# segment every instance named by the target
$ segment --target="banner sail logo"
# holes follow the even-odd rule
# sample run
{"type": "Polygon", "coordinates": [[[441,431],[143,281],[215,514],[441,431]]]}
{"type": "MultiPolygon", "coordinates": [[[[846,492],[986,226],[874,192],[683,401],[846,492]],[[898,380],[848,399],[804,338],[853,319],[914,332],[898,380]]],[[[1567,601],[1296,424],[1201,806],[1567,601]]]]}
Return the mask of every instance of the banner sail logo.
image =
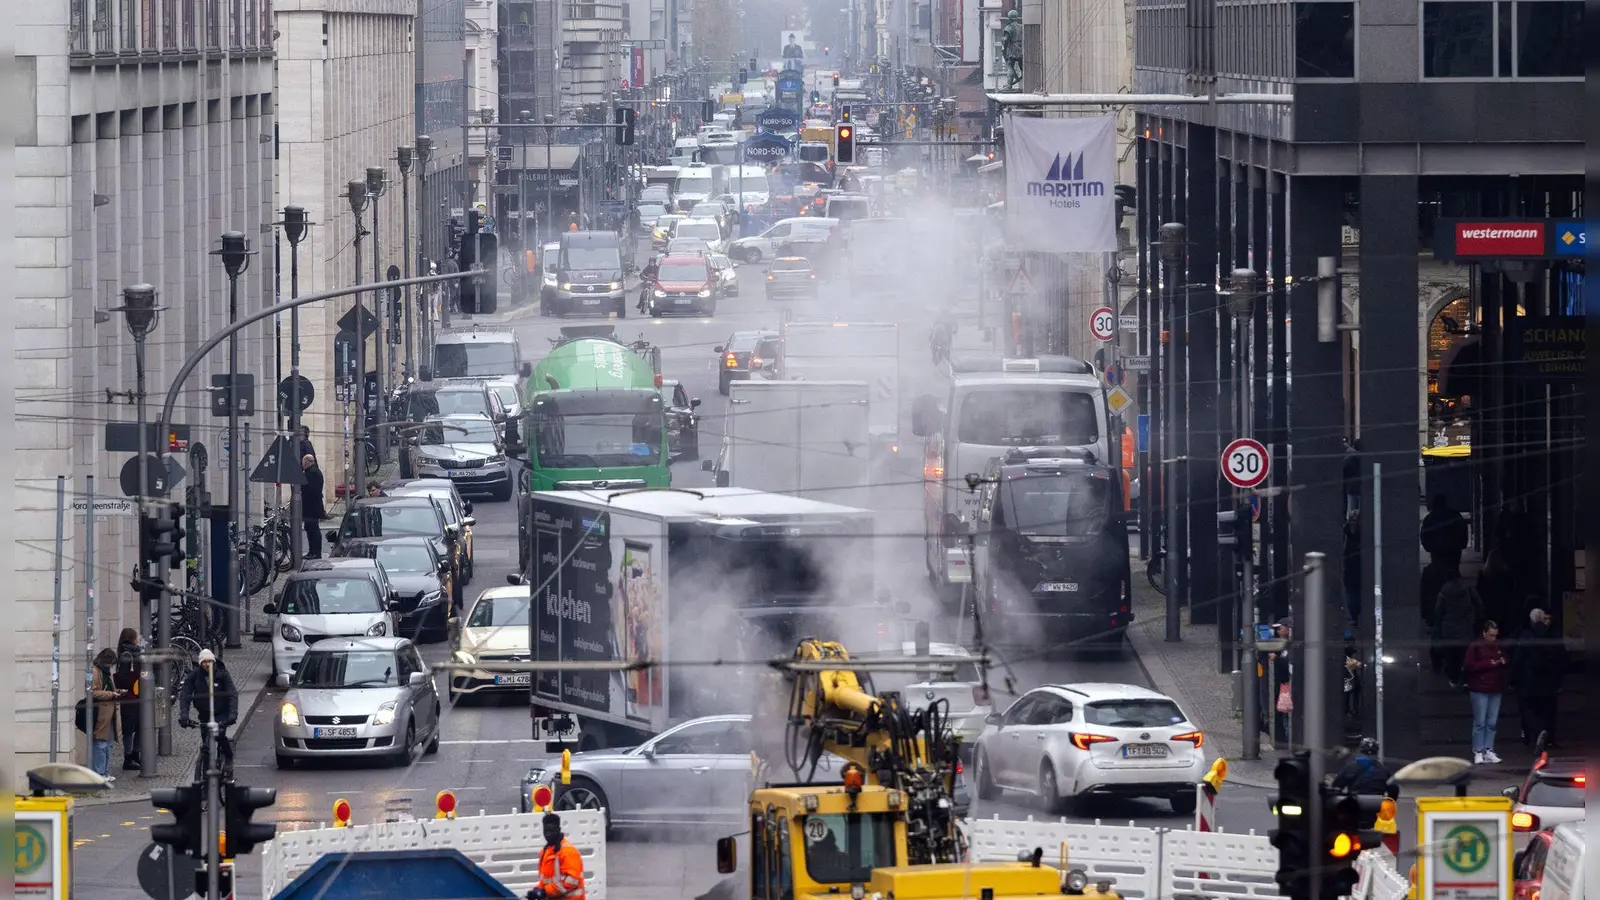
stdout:
{"type": "Polygon", "coordinates": [[[1100,181],[1086,181],[1084,174],[1086,152],[1074,154],[1070,152],[1065,154],[1057,153],[1042,181],[1028,182],[1027,191],[1029,196],[1074,198],[1089,197],[1103,197],[1105,193],[1105,183],[1100,181]]]}
{"type": "Polygon", "coordinates": [[[1101,253],[1117,250],[1118,240],[1115,224],[1115,192],[1111,189],[1117,179],[1116,119],[1112,116],[1047,119],[1007,115],[1005,128],[1007,150],[1006,173],[1006,230],[1010,249],[1057,253],[1101,253]]]}

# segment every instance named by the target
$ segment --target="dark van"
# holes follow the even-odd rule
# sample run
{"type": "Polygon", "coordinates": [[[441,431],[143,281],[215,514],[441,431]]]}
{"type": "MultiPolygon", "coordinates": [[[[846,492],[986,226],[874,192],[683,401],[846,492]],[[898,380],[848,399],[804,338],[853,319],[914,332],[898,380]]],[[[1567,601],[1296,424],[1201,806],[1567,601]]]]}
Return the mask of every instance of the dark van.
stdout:
{"type": "Polygon", "coordinates": [[[974,577],[978,598],[996,628],[1012,636],[1045,634],[1062,641],[1119,644],[1131,619],[1128,542],[1118,472],[1080,448],[1022,447],[992,460],[982,482],[975,533],[974,577]]]}
{"type": "Polygon", "coordinates": [[[618,235],[612,232],[599,231],[563,233],[560,237],[555,271],[556,285],[552,306],[556,315],[616,313],[619,318],[625,317],[627,305],[622,252],[618,235]]]}

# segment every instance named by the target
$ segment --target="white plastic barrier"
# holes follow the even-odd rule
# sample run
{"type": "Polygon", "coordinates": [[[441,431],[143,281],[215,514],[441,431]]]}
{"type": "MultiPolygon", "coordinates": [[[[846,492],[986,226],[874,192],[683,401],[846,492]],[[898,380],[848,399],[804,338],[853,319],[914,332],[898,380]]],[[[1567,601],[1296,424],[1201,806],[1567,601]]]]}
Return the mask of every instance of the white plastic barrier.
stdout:
{"type": "MultiPolygon", "coordinates": [[[[1131,900],[1177,900],[1184,898],[1221,897],[1243,900],[1281,900],[1275,878],[1279,855],[1266,836],[1253,833],[1207,832],[1057,821],[1039,822],[1030,817],[1026,820],[974,819],[966,823],[971,858],[976,861],[1013,861],[1020,851],[1044,850],[1044,863],[1058,864],[1061,844],[1066,842],[1070,867],[1083,869],[1092,880],[1114,879],[1116,893],[1131,900]]],[[[1382,849],[1364,852],[1355,865],[1362,878],[1352,895],[1357,900],[1400,900],[1406,895],[1406,879],[1393,869],[1394,857],[1382,849]]]]}
{"type": "MultiPolygon", "coordinates": [[[[426,819],[331,828],[280,831],[262,854],[262,897],[269,900],[327,853],[418,849],[456,849],[518,895],[537,884],[539,858],[544,846],[540,815],[519,813],[442,819],[426,819]]],[[[583,810],[561,812],[562,830],[584,859],[587,896],[592,900],[606,900],[606,847],[603,811],[583,810]]]]}

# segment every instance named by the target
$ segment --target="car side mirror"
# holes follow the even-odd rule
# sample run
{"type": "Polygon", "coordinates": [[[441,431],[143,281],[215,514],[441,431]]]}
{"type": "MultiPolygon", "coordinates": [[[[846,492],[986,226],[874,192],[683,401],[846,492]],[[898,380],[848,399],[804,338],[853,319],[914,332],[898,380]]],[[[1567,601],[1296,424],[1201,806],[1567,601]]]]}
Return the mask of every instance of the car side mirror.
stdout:
{"type": "Polygon", "coordinates": [[[473,516],[474,506],[471,500],[464,500],[462,506],[464,514],[467,516],[473,516]]]}
{"type": "Polygon", "coordinates": [[[1516,786],[1511,786],[1502,790],[1501,795],[1511,800],[1513,803],[1518,802],[1520,794],[1520,789],[1516,786]]]}
{"type": "Polygon", "coordinates": [[[724,875],[734,873],[736,869],[736,844],[735,837],[720,837],[716,843],[716,862],[717,872],[724,875]]]}
{"type": "Polygon", "coordinates": [[[691,398],[689,403],[690,409],[696,409],[700,406],[702,401],[698,398],[691,398]]]}
{"type": "Polygon", "coordinates": [[[985,718],[985,724],[994,726],[998,728],[1002,727],[1002,716],[998,713],[990,713],[985,718]]]}
{"type": "Polygon", "coordinates": [[[526,578],[521,573],[512,573],[506,576],[507,584],[514,586],[523,586],[527,584],[526,578]]]}
{"type": "MultiPolygon", "coordinates": [[[[459,533],[461,529],[461,524],[454,523],[450,523],[445,525],[445,530],[447,534],[453,536],[459,533]]],[[[467,522],[469,520],[464,518],[463,523],[467,522]]]]}
{"type": "Polygon", "coordinates": [[[276,676],[275,682],[278,687],[283,688],[287,688],[290,683],[290,676],[287,674],[280,674],[276,676]]]}
{"type": "Polygon", "coordinates": [[[412,672],[408,677],[408,685],[414,687],[424,684],[427,678],[426,674],[422,672],[412,672]]]}
{"type": "Polygon", "coordinates": [[[731,480],[731,475],[727,470],[717,472],[716,477],[716,487],[726,487],[730,486],[731,480]]]}
{"type": "Polygon", "coordinates": [[[701,471],[710,472],[714,471],[714,460],[708,459],[701,460],[701,471]]]}
{"type": "Polygon", "coordinates": [[[278,614],[278,608],[276,604],[270,602],[263,605],[262,609],[262,613],[267,616],[274,616],[278,614]]]}
{"type": "Polygon", "coordinates": [[[714,346],[713,351],[714,353],[719,354],[723,353],[725,349],[723,345],[714,346]]]}
{"type": "Polygon", "coordinates": [[[656,757],[656,752],[653,744],[646,744],[641,750],[641,755],[643,758],[652,760],[656,757]]]}
{"type": "Polygon", "coordinates": [[[438,572],[442,575],[450,573],[452,568],[448,560],[441,560],[438,564],[438,572]]]}
{"type": "Polygon", "coordinates": [[[476,525],[476,521],[474,517],[469,515],[462,519],[462,524],[467,527],[472,527],[476,525]]]}
{"type": "Polygon", "coordinates": [[[521,377],[525,379],[531,376],[533,369],[532,364],[527,362],[523,362],[518,370],[521,377]]]}

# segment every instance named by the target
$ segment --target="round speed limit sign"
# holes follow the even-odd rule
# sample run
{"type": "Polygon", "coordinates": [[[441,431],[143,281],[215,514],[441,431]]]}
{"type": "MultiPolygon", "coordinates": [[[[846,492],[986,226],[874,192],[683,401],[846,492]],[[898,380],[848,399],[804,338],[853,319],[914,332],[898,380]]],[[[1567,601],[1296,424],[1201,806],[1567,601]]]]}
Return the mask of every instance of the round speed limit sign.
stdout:
{"type": "Polygon", "coordinates": [[[1090,329],[1093,337],[1103,342],[1111,341],[1115,336],[1118,323],[1117,317],[1112,309],[1108,307],[1099,307],[1092,312],[1090,318],[1090,329]]]}
{"type": "Polygon", "coordinates": [[[1230,442],[1223,451],[1221,463],[1227,480],[1233,486],[1243,489],[1254,488],[1266,480],[1270,466],[1270,458],[1265,447],[1258,441],[1248,438],[1241,438],[1230,442]]]}

